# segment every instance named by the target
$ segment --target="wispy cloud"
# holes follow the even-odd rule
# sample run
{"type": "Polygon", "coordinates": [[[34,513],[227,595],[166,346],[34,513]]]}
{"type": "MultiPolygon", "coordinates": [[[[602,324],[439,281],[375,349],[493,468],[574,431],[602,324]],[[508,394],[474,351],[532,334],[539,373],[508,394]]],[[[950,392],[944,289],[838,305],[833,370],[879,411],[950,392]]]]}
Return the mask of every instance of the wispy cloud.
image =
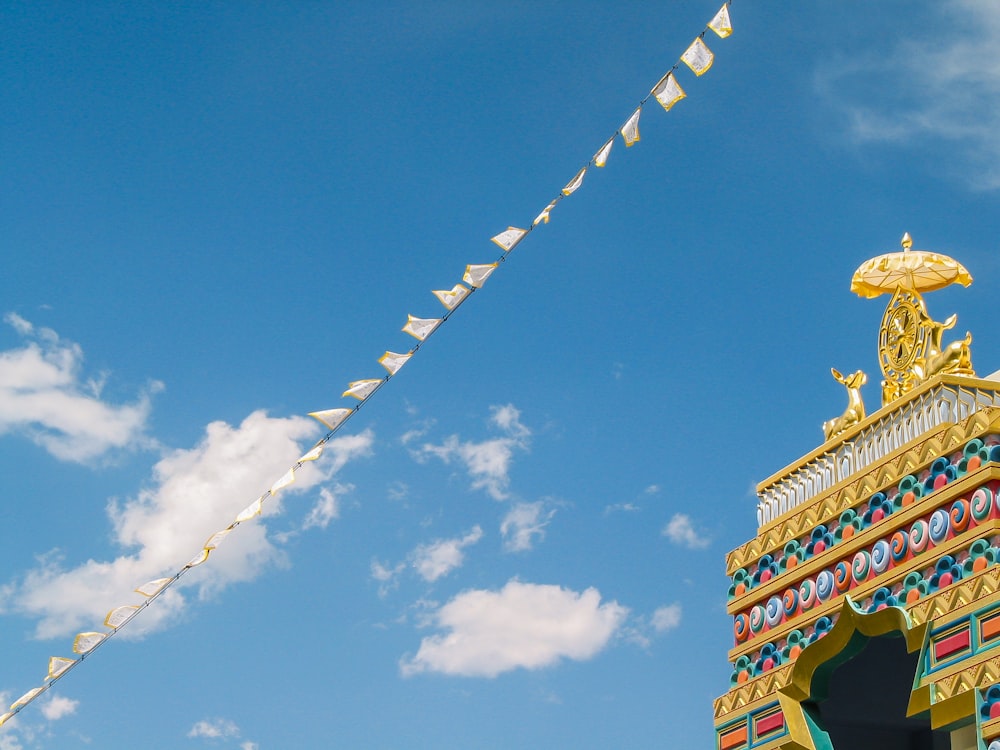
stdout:
{"type": "Polygon", "coordinates": [[[659,634],[665,633],[679,626],[681,621],[682,613],[682,606],[678,603],[662,606],[656,609],[651,618],[651,624],[655,632],[659,634]]]}
{"type": "Polygon", "coordinates": [[[876,51],[826,65],[817,72],[817,82],[823,92],[845,114],[853,135],[860,142],[894,143],[904,147],[919,147],[922,153],[936,159],[935,166],[967,181],[971,189],[1000,190],[1000,140],[995,136],[1000,129],[1000,55],[1000,4],[992,0],[949,0],[934,7],[939,16],[932,32],[920,37],[901,38],[889,46],[881,42],[876,51]],[[935,138],[958,147],[937,158],[927,144],[935,138]]]}
{"type": "Polygon", "coordinates": [[[543,539],[545,534],[545,528],[555,514],[555,510],[546,510],[543,500],[531,503],[519,503],[514,505],[503,519],[500,529],[504,542],[504,548],[510,551],[523,551],[531,549],[536,541],[543,539]]]}
{"type": "Polygon", "coordinates": [[[682,617],[682,607],[679,602],[659,607],[649,616],[637,616],[620,632],[623,638],[644,648],[651,645],[653,638],[667,633],[675,629],[680,625],[682,617]]]}
{"type": "Polygon", "coordinates": [[[423,638],[416,656],[400,660],[401,673],[406,677],[426,671],[461,676],[493,677],[518,668],[537,669],[554,665],[562,659],[587,660],[603,650],[627,617],[628,610],[613,600],[602,604],[600,592],[592,588],[579,592],[552,585],[540,585],[511,580],[500,591],[472,590],[461,593],[430,615],[431,623],[448,632],[423,638]]]}
{"type": "MultiPolygon", "coordinates": [[[[43,557],[40,565],[7,589],[8,606],[27,616],[39,618],[34,634],[40,638],[65,636],[102,622],[107,611],[116,606],[138,602],[132,589],[148,580],[171,574],[192,557],[212,534],[227,527],[237,514],[283,473],[303,453],[299,441],[314,434],[317,427],[308,418],[273,418],[260,410],[248,416],[237,428],[219,421],[208,425],[203,439],[195,448],[171,451],[155,465],[150,486],[123,503],[111,502],[107,509],[115,540],[124,553],[110,561],[91,560],[75,568],[64,568],[56,551],[43,557]]],[[[172,621],[186,604],[182,589],[194,588],[202,599],[233,583],[255,579],[268,565],[284,563],[284,553],[271,542],[265,521],[241,524],[216,550],[207,564],[195,569],[147,610],[124,635],[138,636],[172,621]]],[[[373,439],[370,433],[331,440],[321,461],[305,464],[296,475],[296,483],[283,492],[303,491],[324,482],[350,459],[368,453],[373,439]]],[[[281,493],[264,505],[265,518],[282,512],[281,493]]]]}
{"type": "Polygon", "coordinates": [[[54,695],[48,700],[41,703],[41,712],[44,717],[50,721],[54,721],[73,714],[79,706],[79,701],[56,695],[54,695]]]}
{"type": "Polygon", "coordinates": [[[447,574],[454,569],[461,566],[464,561],[463,549],[478,542],[483,536],[482,529],[477,525],[467,534],[460,538],[437,540],[431,543],[418,546],[413,554],[413,567],[424,580],[432,582],[447,574]]]}
{"type": "Polygon", "coordinates": [[[21,347],[0,352],[0,433],[13,432],[23,434],[60,460],[84,463],[101,457],[115,449],[149,447],[153,443],[144,433],[151,408],[150,396],[162,388],[161,382],[150,382],[134,403],[117,405],[102,399],[105,374],[86,380],[82,374],[83,352],[78,344],[62,339],[52,329],[36,327],[15,313],[8,313],[3,319],[27,342],[21,347]]]}
{"type": "Polygon", "coordinates": [[[302,524],[302,529],[306,530],[317,527],[325,530],[331,521],[339,518],[340,510],[338,495],[353,491],[354,485],[335,483],[333,489],[322,487],[319,493],[319,497],[315,504],[305,518],[302,524]]]}
{"type": "Polygon", "coordinates": [[[463,441],[456,435],[451,435],[438,445],[426,443],[412,454],[419,460],[424,460],[428,457],[436,457],[447,463],[457,459],[463,464],[472,481],[473,489],[484,489],[493,499],[502,500],[508,498],[509,470],[515,451],[527,450],[531,431],[520,422],[520,412],[511,404],[491,407],[491,423],[503,432],[504,436],[480,442],[463,441]]]}
{"type": "Polygon", "coordinates": [[[701,549],[707,547],[710,543],[710,539],[698,533],[688,515],[681,513],[677,513],[666,524],[661,533],[671,541],[682,546],[692,549],[701,549]]]}
{"type": "Polygon", "coordinates": [[[188,738],[206,738],[210,739],[227,738],[236,738],[240,736],[240,731],[238,726],[231,720],[220,718],[202,720],[196,722],[188,733],[188,738]]]}

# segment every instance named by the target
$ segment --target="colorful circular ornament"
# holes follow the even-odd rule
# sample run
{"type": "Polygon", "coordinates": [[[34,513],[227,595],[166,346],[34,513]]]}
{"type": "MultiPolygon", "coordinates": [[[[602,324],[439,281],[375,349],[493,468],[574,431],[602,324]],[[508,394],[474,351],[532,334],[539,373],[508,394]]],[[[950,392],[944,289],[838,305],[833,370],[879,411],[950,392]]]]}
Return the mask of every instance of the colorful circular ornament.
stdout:
{"type": "Polygon", "coordinates": [[[937,545],[944,541],[947,537],[950,526],[949,515],[944,509],[938,509],[931,515],[928,525],[929,535],[932,542],[937,545]]]}
{"type": "Polygon", "coordinates": [[[898,531],[890,538],[890,551],[894,562],[898,563],[902,561],[906,558],[909,546],[909,535],[904,531],[898,531]]]}
{"type": "Polygon", "coordinates": [[[886,571],[889,567],[892,560],[889,543],[884,540],[880,540],[873,546],[870,559],[872,567],[877,575],[886,571]]]}
{"type": "Polygon", "coordinates": [[[820,601],[827,601],[833,594],[835,590],[835,585],[833,573],[827,569],[819,573],[816,580],[816,588],[817,596],[820,601]]]}
{"type": "Polygon", "coordinates": [[[835,587],[840,594],[849,589],[851,584],[851,576],[850,565],[846,560],[842,560],[835,566],[833,571],[835,587]]]}
{"type": "Polygon", "coordinates": [[[867,580],[871,572],[872,560],[871,556],[868,552],[861,550],[853,557],[851,569],[852,577],[856,583],[862,583],[867,580]]]}

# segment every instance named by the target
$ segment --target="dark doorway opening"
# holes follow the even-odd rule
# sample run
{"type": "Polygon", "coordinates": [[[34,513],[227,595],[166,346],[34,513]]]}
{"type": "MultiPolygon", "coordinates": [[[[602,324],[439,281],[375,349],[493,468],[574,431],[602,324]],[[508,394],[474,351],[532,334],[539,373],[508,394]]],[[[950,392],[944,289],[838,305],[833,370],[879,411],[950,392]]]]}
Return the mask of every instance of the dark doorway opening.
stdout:
{"type": "Polygon", "coordinates": [[[828,733],[833,750],[951,750],[950,732],[931,730],[928,717],[907,717],[906,712],[918,661],[918,653],[907,653],[904,639],[900,636],[881,636],[870,639],[856,655],[833,669],[824,688],[814,684],[813,689],[820,699],[805,706],[818,726],[828,733]]]}

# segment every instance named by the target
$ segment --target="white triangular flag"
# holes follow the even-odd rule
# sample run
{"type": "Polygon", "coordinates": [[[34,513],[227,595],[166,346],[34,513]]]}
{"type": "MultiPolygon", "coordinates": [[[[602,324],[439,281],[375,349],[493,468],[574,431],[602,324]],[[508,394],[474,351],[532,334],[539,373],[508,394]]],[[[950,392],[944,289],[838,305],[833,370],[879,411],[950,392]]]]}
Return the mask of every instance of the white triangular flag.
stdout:
{"type": "Polygon", "coordinates": [[[710,69],[714,60],[714,55],[705,44],[701,37],[697,37],[683,54],[680,59],[698,76],[702,75],[710,69]]]}
{"type": "Polygon", "coordinates": [[[50,657],[48,671],[47,680],[55,679],[62,675],[69,668],[76,663],[76,660],[63,657],[50,657]]]}
{"type": "Polygon", "coordinates": [[[471,286],[481,288],[499,265],[496,263],[489,264],[467,265],[463,280],[471,286]]]}
{"type": "Polygon", "coordinates": [[[314,461],[321,457],[324,450],[325,445],[322,441],[315,445],[298,459],[299,463],[314,461]]]}
{"type": "Polygon", "coordinates": [[[129,605],[120,606],[108,612],[104,622],[105,625],[113,629],[117,629],[130,619],[138,610],[139,606],[129,605]]]}
{"type": "Polygon", "coordinates": [[[574,192],[582,185],[587,170],[584,166],[562,190],[563,195],[569,196],[574,192]]]}
{"type": "Polygon", "coordinates": [[[242,523],[250,520],[261,514],[262,508],[263,497],[260,497],[239,513],[235,520],[236,523],[242,523]]]}
{"type": "Polygon", "coordinates": [[[725,38],[731,35],[733,31],[727,2],[720,9],[714,18],[709,22],[708,27],[716,33],[720,38],[725,38]]]}
{"type": "Polygon", "coordinates": [[[379,385],[383,381],[380,379],[364,379],[349,383],[349,388],[341,395],[345,397],[349,396],[361,400],[366,399],[379,385]]]}
{"type": "Polygon", "coordinates": [[[231,531],[231,527],[223,530],[219,531],[214,534],[205,542],[204,547],[207,550],[213,550],[217,548],[231,531]]]}
{"type": "Polygon", "coordinates": [[[332,430],[336,430],[345,419],[352,413],[352,409],[340,408],[326,410],[309,413],[308,416],[312,417],[328,427],[332,430]]]}
{"type": "Polygon", "coordinates": [[[408,319],[407,324],[401,329],[421,341],[425,340],[441,323],[442,319],[423,319],[408,315],[408,319]]]}
{"type": "Polygon", "coordinates": [[[447,309],[452,311],[468,294],[470,290],[461,284],[457,284],[450,290],[436,290],[432,292],[447,309]]]}
{"type": "Polygon", "coordinates": [[[523,238],[527,234],[527,230],[514,227],[510,227],[506,230],[491,238],[493,242],[502,248],[507,252],[511,251],[523,238]]]}
{"type": "Polygon", "coordinates": [[[167,577],[149,581],[134,589],[135,592],[147,597],[151,597],[157,594],[174,579],[167,577]]]}
{"type": "Polygon", "coordinates": [[[670,72],[662,78],[652,90],[653,95],[666,111],[669,111],[677,102],[686,97],[686,94],[677,81],[672,72],[670,72]]]}
{"type": "Polygon", "coordinates": [[[37,687],[27,692],[10,705],[10,709],[12,710],[17,707],[25,705],[31,702],[37,695],[43,691],[43,687],[37,687]]]}
{"type": "Polygon", "coordinates": [[[82,654],[87,653],[99,644],[106,637],[106,633],[90,632],[78,633],[74,640],[73,649],[74,653],[82,654]]]}
{"type": "MultiPolygon", "coordinates": [[[[294,468],[288,470],[288,472],[275,482],[270,489],[271,495],[276,494],[281,490],[294,483],[295,479],[294,468]]],[[[375,381],[376,383],[381,381],[375,381]]]]}
{"type": "Polygon", "coordinates": [[[199,566],[208,560],[210,552],[210,550],[202,549],[185,564],[184,568],[191,568],[199,566]]]}
{"type": "Polygon", "coordinates": [[[641,106],[633,112],[629,118],[622,126],[619,132],[621,133],[627,147],[629,147],[640,140],[640,136],[638,126],[641,113],[641,106]]]}
{"type": "Polygon", "coordinates": [[[605,167],[606,164],[616,138],[611,137],[594,156],[593,159],[595,166],[601,168],[605,167]]]}
{"type": "Polygon", "coordinates": [[[533,220],[533,227],[543,222],[547,224],[550,219],[550,213],[556,205],[557,201],[555,200],[546,206],[540,214],[533,220]]]}
{"type": "Polygon", "coordinates": [[[387,350],[378,361],[388,371],[390,375],[395,375],[401,368],[411,357],[412,353],[399,354],[387,350]]]}

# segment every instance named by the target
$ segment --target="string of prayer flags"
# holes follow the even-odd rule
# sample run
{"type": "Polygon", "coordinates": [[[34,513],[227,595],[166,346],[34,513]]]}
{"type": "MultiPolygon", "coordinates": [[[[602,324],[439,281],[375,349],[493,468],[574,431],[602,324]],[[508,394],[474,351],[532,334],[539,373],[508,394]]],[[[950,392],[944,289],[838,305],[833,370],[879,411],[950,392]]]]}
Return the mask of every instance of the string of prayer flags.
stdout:
{"type": "Polygon", "coordinates": [[[345,397],[349,396],[362,401],[366,399],[379,385],[382,381],[379,379],[364,379],[349,383],[349,388],[341,395],[345,397]]]}
{"type": "Polygon", "coordinates": [[[378,361],[388,371],[390,375],[395,375],[399,370],[411,357],[413,353],[399,354],[387,350],[378,361]]]}
{"type": "Polygon", "coordinates": [[[449,311],[455,309],[469,293],[469,289],[461,284],[457,284],[450,290],[436,290],[432,292],[444,306],[449,311]]]}
{"type": "Polygon", "coordinates": [[[714,55],[699,35],[682,55],[681,60],[694,72],[696,76],[701,76],[710,69],[714,61],[714,55]]]}
{"type": "Polygon", "coordinates": [[[686,94],[677,81],[672,71],[671,71],[658,82],[651,92],[664,109],[669,112],[670,110],[677,102],[686,97],[686,94]]]}
{"type": "Polygon", "coordinates": [[[511,226],[506,230],[498,234],[491,238],[494,243],[503,248],[505,252],[510,252],[523,238],[527,234],[527,230],[511,226]]]}
{"type": "Polygon", "coordinates": [[[728,3],[726,3],[720,9],[714,18],[709,22],[708,27],[713,31],[721,38],[725,38],[731,35],[733,31],[732,25],[729,14],[728,3]]]}
{"type": "Polygon", "coordinates": [[[643,107],[640,105],[622,126],[619,131],[624,139],[626,147],[630,147],[640,140],[639,128],[638,127],[640,115],[643,107]]]}
{"type": "MultiPolygon", "coordinates": [[[[178,569],[174,576],[149,581],[134,590],[146,599],[141,605],[123,605],[108,611],[104,623],[110,632],[80,632],[74,639],[73,652],[81,656],[77,660],[51,656],[45,684],[27,692],[11,705],[9,710],[0,716],[0,727],[50,687],[88,654],[105,642],[191,568],[202,564],[235,527],[262,514],[263,502],[294,482],[296,469],[305,462],[317,460],[322,454],[325,443],[361,407],[360,403],[353,408],[333,408],[308,414],[329,429],[327,435],[299,458],[298,462],[267,491],[240,512],[229,527],[212,535],[193,558],[178,569]]],[[[531,227],[549,222],[551,212],[560,200],[571,195],[580,188],[590,164],[602,169],[606,165],[616,138],[620,133],[628,148],[640,140],[639,121],[643,105],[653,95],[667,112],[686,95],[674,75],[679,62],[658,82],[621,127],[601,147],[588,162],[534,220],[531,227]]],[[[458,284],[449,290],[436,290],[432,292],[449,312],[442,318],[419,318],[409,315],[403,331],[424,342],[474,290],[482,287],[505,259],[505,254],[494,263],[467,265],[462,280],[468,287],[458,284]]],[[[378,361],[388,372],[388,378],[352,381],[344,394],[363,402],[400,369],[420,346],[404,354],[387,351],[378,361]]],[[[679,58],[697,77],[710,70],[715,56],[703,40],[704,30],[679,58]]],[[[490,239],[507,254],[522,241],[530,230],[511,226],[490,239]]],[[[707,26],[720,38],[726,38],[734,32],[726,1],[707,26]]]]}
{"type": "Polygon", "coordinates": [[[492,274],[498,267],[497,263],[488,264],[468,265],[462,280],[474,288],[481,288],[492,274]]]}
{"type": "Polygon", "coordinates": [[[423,342],[438,326],[443,321],[440,319],[429,319],[417,318],[409,314],[407,323],[401,330],[423,342]]]}

